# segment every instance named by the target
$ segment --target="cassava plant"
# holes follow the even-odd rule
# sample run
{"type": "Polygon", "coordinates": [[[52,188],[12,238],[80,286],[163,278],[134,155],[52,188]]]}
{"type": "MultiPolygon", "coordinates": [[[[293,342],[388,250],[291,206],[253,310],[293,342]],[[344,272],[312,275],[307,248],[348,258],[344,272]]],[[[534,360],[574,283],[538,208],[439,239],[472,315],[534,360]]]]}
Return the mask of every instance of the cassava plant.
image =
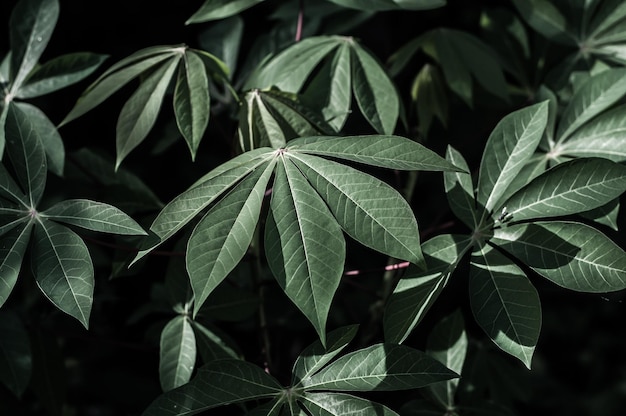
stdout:
{"type": "Polygon", "coordinates": [[[3,5],[6,38],[0,70],[0,413],[42,415],[123,414],[148,416],[193,415],[391,415],[616,414],[625,398],[616,381],[626,375],[621,350],[626,344],[618,325],[626,281],[626,258],[621,199],[626,189],[626,57],[626,7],[617,0],[526,1],[457,3],[440,0],[210,0],[182,5],[164,3],[107,5],[129,12],[89,17],[120,29],[102,35],[81,14],[84,6],[61,0],[19,0],[3,5]],[[142,30],[142,43],[123,31],[132,20],[133,31],[142,30]],[[157,17],[167,23],[157,29],[148,23],[157,17]],[[66,34],[84,30],[84,40],[66,34]]]}

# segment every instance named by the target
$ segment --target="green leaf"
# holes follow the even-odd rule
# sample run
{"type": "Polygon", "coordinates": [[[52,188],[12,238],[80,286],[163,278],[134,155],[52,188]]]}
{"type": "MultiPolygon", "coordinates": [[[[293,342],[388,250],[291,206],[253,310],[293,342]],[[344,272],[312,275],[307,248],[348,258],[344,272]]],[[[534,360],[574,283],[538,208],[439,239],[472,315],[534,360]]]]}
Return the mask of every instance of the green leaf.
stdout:
{"type": "Polygon", "coordinates": [[[45,154],[39,135],[33,124],[25,113],[13,104],[10,103],[6,123],[7,151],[12,165],[16,173],[18,181],[27,194],[29,202],[29,208],[34,208],[40,200],[45,187],[47,171],[47,166],[45,154]]]}
{"type": "Polygon", "coordinates": [[[196,153],[199,145],[209,121],[210,110],[210,101],[208,81],[203,62],[199,56],[192,52],[188,52],[184,56],[183,62],[180,66],[174,94],[174,108],[178,127],[186,141],[190,150],[193,159],[195,159],[196,153]]]}
{"type": "Polygon", "coordinates": [[[402,345],[392,344],[376,344],[369,347],[348,354],[338,359],[307,380],[303,380],[303,384],[307,392],[320,390],[339,391],[384,391],[420,388],[432,383],[457,377],[456,374],[423,352],[402,345]]]}
{"type": "Polygon", "coordinates": [[[611,2],[605,2],[594,16],[590,26],[591,30],[588,36],[588,40],[594,40],[598,42],[602,41],[604,37],[603,32],[610,31],[611,28],[623,22],[626,15],[626,5],[618,1],[611,2]]]}
{"type": "Polygon", "coordinates": [[[560,221],[513,225],[495,230],[491,241],[501,247],[540,274],[560,286],[576,291],[598,293],[617,291],[626,288],[626,253],[605,235],[591,227],[580,223],[560,221]]]}
{"type": "Polygon", "coordinates": [[[547,123],[548,107],[547,102],[543,102],[516,111],[504,117],[497,125],[488,139],[483,155],[480,167],[478,184],[477,201],[488,211],[498,208],[501,197],[522,169],[525,163],[533,154],[543,134],[547,123]]]}
{"type": "Polygon", "coordinates": [[[446,5],[446,0],[328,0],[345,7],[352,8],[357,10],[376,11],[381,11],[401,9],[412,10],[427,10],[442,7],[446,5]]]}
{"type": "Polygon", "coordinates": [[[238,57],[244,30],[244,21],[240,16],[236,15],[215,23],[201,30],[199,34],[199,42],[203,49],[211,52],[226,64],[226,67],[230,69],[230,79],[237,68],[238,57]]]}
{"type": "Polygon", "coordinates": [[[0,246],[0,309],[4,304],[12,291],[18,278],[26,249],[31,236],[32,223],[29,222],[23,226],[13,228],[6,234],[2,235],[0,246]]]}
{"type": "Polygon", "coordinates": [[[195,335],[198,351],[205,363],[220,359],[241,359],[241,354],[234,349],[229,339],[223,334],[221,334],[214,329],[210,329],[196,321],[190,321],[195,335]]]}
{"type": "Polygon", "coordinates": [[[194,24],[221,19],[236,15],[245,10],[255,5],[264,1],[265,0],[206,0],[203,4],[186,22],[186,24],[194,24]]]}
{"type": "Polygon", "coordinates": [[[47,298],[61,310],[78,320],[87,328],[93,300],[94,278],[93,266],[87,248],[82,240],[73,232],[67,228],[48,220],[39,220],[35,228],[33,244],[33,252],[31,264],[38,285],[47,298]]]}
{"type": "Polygon", "coordinates": [[[298,386],[303,380],[310,377],[322,368],[344,349],[354,337],[358,329],[358,325],[351,325],[342,327],[328,333],[326,340],[326,347],[318,340],[304,349],[295,362],[292,372],[292,387],[298,386]]]}
{"type": "Polygon", "coordinates": [[[6,121],[8,113],[9,108],[12,103],[7,103],[9,104],[0,106],[0,158],[3,158],[6,141],[6,121]]]}
{"type": "Polygon", "coordinates": [[[23,99],[36,97],[50,93],[76,83],[93,73],[109,56],[87,52],[79,52],[67,54],[57,57],[34,69],[16,93],[16,97],[23,99]]]}
{"type": "Polygon", "coordinates": [[[451,171],[459,171],[460,169],[456,167],[431,150],[416,142],[400,136],[368,135],[364,136],[330,137],[326,136],[303,137],[290,141],[287,146],[288,152],[293,152],[330,157],[357,162],[374,166],[400,170],[451,171]]]}
{"type": "Polygon", "coordinates": [[[325,327],[333,296],[340,283],[345,259],[345,241],[340,227],[322,199],[289,159],[281,158],[277,166],[265,236],[265,244],[268,263],[281,288],[314,326],[323,344],[325,344],[325,327]]]}
{"type": "Polygon", "coordinates": [[[9,23],[10,35],[11,63],[10,67],[11,95],[15,94],[21,86],[24,80],[37,63],[49,41],[57,21],[59,13],[59,5],[58,0],[24,0],[17,3],[11,15],[9,23]]]}
{"type": "Polygon", "coordinates": [[[541,326],[541,308],[538,293],[521,269],[492,247],[485,245],[472,254],[470,274],[470,299],[472,311],[478,323],[499,348],[522,361],[530,370],[533,353],[538,340],[541,326]]]}
{"type": "Polygon", "coordinates": [[[194,316],[211,292],[234,268],[244,256],[248,249],[259,218],[263,197],[275,164],[271,162],[264,166],[260,166],[238,184],[221,200],[215,204],[195,227],[189,240],[187,247],[186,264],[195,297],[194,316]]]}
{"type": "Polygon", "coordinates": [[[344,231],[353,238],[366,246],[395,258],[407,260],[417,265],[423,265],[423,258],[420,245],[417,223],[410,206],[398,192],[385,183],[376,178],[341,164],[314,156],[302,154],[291,154],[287,152],[286,154],[296,165],[324,200],[344,231]]]}
{"type": "Polygon", "coordinates": [[[353,416],[377,415],[378,416],[399,416],[397,413],[383,405],[369,400],[345,394],[313,393],[305,393],[299,400],[312,416],[344,416],[348,415],[353,416]]]}
{"type": "Polygon", "coordinates": [[[582,212],[597,208],[620,196],[626,189],[626,166],[615,163],[606,159],[594,158],[582,158],[565,162],[558,165],[537,177],[526,186],[512,196],[506,203],[506,209],[515,221],[568,215],[582,212]]]}
{"type": "Polygon", "coordinates": [[[393,134],[400,112],[400,100],[394,85],[376,58],[355,42],[351,41],[352,53],[351,61],[354,81],[353,86],[354,95],[361,112],[376,131],[381,134],[393,134]]]}
{"type": "Polygon", "coordinates": [[[472,245],[471,240],[468,236],[446,235],[437,236],[425,242],[422,248],[428,268],[422,272],[412,269],[398,283],[387,301],[383,321],[385,340],[392,343],[403,343],[410,333],[421,320],[441,293],[460,260],[472,245]]]}
{"type": "Polygon", "coordinates": [[[162,65],[143,81],[136,91],[124,105],[119,116],[116,128],[116,145],[117,153],[116,168],[118,168],[124,158],[137,146],[144,140],[156,121],[165,94],[181,56],[177,56],[162,65]]]}
{"type": "Polygon", "coordinates": [[[13,179],[4,165],[0,162],[0,196],[10,201],[27,208],[29,208],[28,199],[24,193],[13,179]]]}
{"type": "Polygon", "coordinates": [[[28,335],[22,322],[16,314],[9,310],[4,310],[0,312],[0,380],[16,397],[21,397],[28,385],[31,376],[32,368],[32,361],[30,343],[28,335]]]}
{"type": "Polygon", "coordinates": [[[576,92],[568,105],[563,112],[561,119],[558,125],[557,135],[557,139],[559,143],[564,141],[580,127],[613,104],[626,94],[626,69],[622,68],[616,68],[607,70],[589,78],[576,92]]]}
{"type": "Polygon", "coordinates": [[[89,230],[122,235],[147,235],[140,225],[135,222],[132,218],[117,208],[107,204],[83,199],[73,199],[60,202],[48,209],[42,212],[40,215],[55,221],[64,223],[84,228],[89,230]]]}
{"type": "Polygon", "coordinates": [[[46,156],[48,169],[59,176],[63,175],[65,160],[65,149],[62,139],[55,126],[41,110],[31,104],[25,103],[14,103],[26,116],[29,119],[41,140],[46,156]]]}
{"type": "Polygon", "coordinates": [[[592,210],[584,212],[580,214],[583,218],[587,218],[599,223],[607,226],[611,228],[616,231],[618,230],[618,218],[620,207],[619,198],[592,210]]]}
{"type": "Polygon", "coordinates": [[[449,206],[454,214],[466,224],[471,229],[475,229],[479,224],[481,214],[477,212],[477,208],[474,193],[474,187],[467,163],[461,154],[449,144],[446,151],[446,159],[451,163],[465,172],[444,172],[444,180],[445,190],[449,206]]]}
{"type": "Polygon", "coordinates": [[[445,88],[445,82],[437,66],[429,64],[425,64],[416,76],[411,87],[411,97],[417,109],[417,113],[419,122],[419,129],[425,137],[427,135],[433,120],[436,117],[445,128],[448,124],[448,110],[449,106],[445,88]]]}
{"type": "MultiPolygon", "coordinates": [[[[199,315],[210,319],[214,321],[233,322],[241,322],[254,316],[258,311],[260,299],[257,293],[249,290],[229,285],[220,285],[212,291],[207,303],[206,301],[198,312],[199,315]]],[[[184,278],[188,280],[186,273],[184,278]]]]}
{"type": "Polygon", "coordinates": [[[200,368],[198,374],[187,384],[160,396],[141,414],[145,416],[193,415],[209,409],[225,405],[259,399],[276,397],[281,391],[281,386],[274,378],[266,373],[260,368],[248,362],[239,360],[219,360],[210,363],[200,368]]]}
{"type": "Polygon", "coordinates": [[[196,341],[193,330],[188,317],[179,315],[169,321],[161,332],[160,345],[159,376],[163,391],[169,391],[186,383],[190,380],[195,365],[196,355],[196,341]]]}
{"type": "Polygon", "coordinates": [[[576,40],[572,34],[568,33],[568,26],[565,18],[556,5],[546,0],[512,0],[514,4],[522,16],[531,27],[544,36],[549,39],[559,43],[570,44],[574,44],[576,40]]]}

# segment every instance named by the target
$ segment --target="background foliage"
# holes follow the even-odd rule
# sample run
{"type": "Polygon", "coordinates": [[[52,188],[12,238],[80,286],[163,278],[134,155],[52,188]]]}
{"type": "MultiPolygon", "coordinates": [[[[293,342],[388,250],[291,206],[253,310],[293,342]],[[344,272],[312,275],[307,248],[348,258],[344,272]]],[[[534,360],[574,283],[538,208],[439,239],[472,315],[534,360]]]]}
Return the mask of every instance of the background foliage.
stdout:
{"type": "Polygon", "coordinates": [[[67,0],[19,0],[0,3],[2,112],[0,193],[0,413],[47,415],[192,414],[383,414],[388,415],[621,414],[626,398],[623,328],[626,263],[622,195],[626,187],[625,73],[626,7],[616,0],[505,1],[377,0],[288,1],[122,2],[92,3],[67,0]]]}

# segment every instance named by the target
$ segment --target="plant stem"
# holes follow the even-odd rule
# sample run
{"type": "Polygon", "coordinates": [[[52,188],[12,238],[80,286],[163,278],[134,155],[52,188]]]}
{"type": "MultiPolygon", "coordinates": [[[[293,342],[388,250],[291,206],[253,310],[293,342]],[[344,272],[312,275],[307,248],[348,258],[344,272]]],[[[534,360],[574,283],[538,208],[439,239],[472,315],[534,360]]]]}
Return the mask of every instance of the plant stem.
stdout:
{"type": "Polygon", "coordinates": [[[299,8],[297,22],[295,40],[295,42],[299,42],[301,40],[302,36],[303,23],[304,9],[304,0],[299,0],[299,8]]]}

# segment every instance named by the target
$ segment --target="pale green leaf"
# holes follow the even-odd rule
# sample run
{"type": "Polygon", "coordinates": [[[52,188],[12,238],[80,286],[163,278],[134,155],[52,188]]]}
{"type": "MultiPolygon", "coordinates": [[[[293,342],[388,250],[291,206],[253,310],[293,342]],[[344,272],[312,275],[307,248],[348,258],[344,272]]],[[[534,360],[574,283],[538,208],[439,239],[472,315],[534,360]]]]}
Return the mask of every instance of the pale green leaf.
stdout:
{"type": "Polygon", "coordinates": [[[160,396],[148,406],[141,416],[157,416],[194,415],[209,409],[229,404],[274,397],[280,394],[282,388],[278,382],[260,368],[250,363],[240,360],[220,360],[209,363],[200,368],[198,374],[187,384],[160,396]]]}
{"type": "Polygon", "coordinates": [[[469,284],[471,309],[478,323],[499,348],[522,361],[530,370],[532,358],[539,336],[541,325],[541,308],[538,293],[521,269],[492,247],[485,245],[480,249],[476,250],[472,255],[469,284]]]}
{"type": "MultiPolygon", "coordinates": [[[[12,291],[18,278],[21,268],[25,252],[31,235],[32,223],[29,222],[23,226],[13,228],[7,233],[3,234],[0,240],[0,309],[4,304],[12,291]]],[[[18,222],[23,222],[23,219],[18,222]]]]}
{"type": "Polygon", "coordinates": [[[24,0],[17,3],[11,15],[9,23],[11,59],[10,71],[11,87],[11,93],[15,94],[22,84],[24,80],[35,66],[49,41],[59,16],[59,5],[58,0],[24,0]]]}
{"type": "Polygon", "coordinates": [[[245,255],[251,242],[259,217],[264,194],[274,167],[273,161],[257,168],[240,182],[222,199],[213,206],[196,226],[193,231],[187,246],[186,265],[195,297],[194,316],[211,292],[234,268],[245,255]]]}
{"type": "Polygon", "coordinates": [[[376,178],[344,165],[318,157],[304,154],[291,154],[287,152],[284,154],[290,157],[316,190],[323,198],[340,225],[347,234],[364,245],[395,258],[406,260],[418,265],[423,265],[423,257],[421,251],[418,227],[411,208],[404,198],[393,188],[376,178]]]}
{"type": "Polygon", "coordinates": [[[432,383],[458,377],[455,373],[445,367],[440,363],[423,352],[399,344],[376,344],[341,357],[308,379],[302,381],[306,391],[328,390],[333,391],[383,391],[413,389],[423,387],[432,383]]]}
{"type": "Polygon", "coordinates": [[[502,196],[500,201],[506,201],[513,195],[537,177],[546,171],[549,164],[545,153],[541,152],[537,152],[530,158],[527,161],[523,167],[510,184],[505,192],[502,196]]]}
{"type": "Polygon", "coordinates": [[[559,143],[564,141],[580,127],[613,104],[626,94],[626,69],[622,68],[613,68],[600,73],[587,79],[581,87],[574,94],[568,106],[564,110],[558,125],[557,134],[557,140],[559,143]]]}
{"type": "Polygon", "coordinates": [[[226,18],[237,14],[255,5],[264,1],[265,0],[206,0],[203,4],[186,22],[186,24],[193,24],[226,18]]]}
{"type": "Polygon", "coordinates": [[[506,203],[506,210],[514,221],[569,215],[582,212],[597,208],[620,196],[626,189],[626,167],[606,159],[594,158],[582,158],[561,163],[537,177],[526,186],[512,196],[506,203]]]}
{"type": "Polygon", "coordinates": [[[330,137],[326,136],[303,137],[290,141],[287,146],[287,151],[314,155],[325,156],[352,161],[374,166],[400,170],[453,171],[458,171],[459,169],[428,148],[412,140],[398,136],[373,135],[361,136],[330,137]]]}
{"type": "Polygon", "coordinates": [[[336,329],[328,333],[326,339],[326,347],[318,340],[304,349],[295,362],[292,372],[292,387],[299,385],[301,381],[310,377],[322,368],[344,349],[355,336],[358,329],[358,325],[351,325],[336,329]]]}
{"type": "Polygon", "coordinates": [[[12,52],[8,51],[0,62],[0,83],[7,84],[10,82],[10,72],[11,53],[12,52]]]}
{"type": "Polygon", "coordinates": [[[283,158],[277,166],[265,236],[265,248],[269,266],[279,284],[286,294],[314,326],[323,344],[325,344],[325,331],[326,321],[334,295],[340,283],[345,259],[345,242],[341,228],[318,193],[307,181],[289,159],[283,158]]]}
{"type": "Polygon", "coordinates": [[[163,390],[167,392],[186,383],[190,380],[195,365],[196,355],[196,341],[193,330],[188,317],[179,315],[169,321],[162,331],[160,341],[159,379],[163,390]]]}
{"type": "Polygon", "coordinates": [[[453,213],[471,229],[475,229],[479,225],[481,213],[478,210],[474,194],[474,187],[467,163],[461,154],[451,146],[448,146],[446,152],[446,159],[451,163],[465,172],[444,172],[444,185],[448,203],[453,213]]]}
{"type": "Polygon", "coordinates": [[[598,293],[616,291],[626,288],[626,253],[603,233],[589,226],[574,222],[556,221],[514,225],[495,230],[491,241],[501,247],[537,272],[560,286],[577,291],[598,293]]]}
{"type": "Polygon", "coordinates": [[[171,59],[162,65],[147,77],[124,105],[119,116],[116,128],[116,148],[117,152],[116,169],[120,165],[123,159],[137,146],[144,140],[156,121],[162,102],[175,70],[180,60],[180,56],[171,59]]]}
{"type": "Polygon", "coordinates": [[[8,112],[11,103],[0,106],[0,158],[3,158],[6,141],[6,133],[5,129],[8,112]]]}
{"type": "Polygon", "coordinates": [[[18,315],[9,310],[2,310],[0,313],[0,382],[10,390],[16,397],[21,397],[27,387],[31,377],[32,367],[32,360],[30,342],[28,334],[24,325],[18,315]]]}
{"type": "Polygon", "coordinates": [[[312,416],[367,416],[371,415],[382,416],[399,416],[398,414],[385,406],[381,404],[365,399],[345,394],[335,393],[331,394],[327,393],[305,393],[299,400],[312,416]]]}
{"type": "Polygon", "coordinates": [[[488,211],[497,208],[502,196],[534,152],[543,134],[547,123],[548,109],[547,101],[515,111],[504,117],[493,130],[487,142],[483,155],[480,167],[477,196],[478,203],[488,211]]]}
{"type": "Polygon", "coordinates": [[[535,30],[547,38],[556,42],[568,44],[574,44],[576,40],[573,35],[568,32],[568,27],[566,19],[556,5],[547,0],[513,0],[513,3],[527,23],[535,30]]]}
{"type": "Polygon", "coordinates": [[[39,214],[43,217],[46,217],[52,220],[84,228],[89,230],[122,235],[146,235],[146,233],[139,224],[126,214],[117,208],[108,204],[84,199],[73,199],[60,202],[39,214]]]}
{"type": "Polygon", "coordinates": [[[174,94],[174,107],[177,125],[187,143],[193,159],[194,159],[199,145],[209,121],[210,109],[210,101],[208,80],[202,59],[192,52],[188,52],[184,56],[183,62],[180,66],[174,94]]]}
{"type": "Polygon", "coordinates": [[[89,252],[83,241],[73,232],[67,228],[48,220],[39,220],[34,232],[33,249],[31,263],[37,284],[49,300],[62,311],[77,319],[87,328],[93,300],[94,278],[94,271],[89,252]]]}
{"type": "Polygon", "coordinates": [[[435,237],[425,242],[422,248],[428,268],[423,273],[411,268],[406,276],[400,279],[393,292],[388,298],[383,318],[383,324],[386,342],[400,343],[404,342],[408,336],[430,308],[446,285],[457,265],[471,245],[471,239],[467,236],[452,235],[444,234],[435,237]]]}
{"type": "Polygon", "coordinates": [[[353,90],[356,101],[362,113],[373,128],[380,134],[393,134],[400,112],[400,101],[395,86],[391,81],[383,68],[373,55],[356,43],[351,42],[352,52],[351,63],[353,74],[353,90]]]}
{"type": "Polygon", "coordinates": [[[55,58],[38,67],[30,73],[28,77],[16,93],[16,97],[24,99],[36,97],[50,93],[76,83],[93,73],[109,56],[87,52],[77,52],[63,55],[55,58]]]}
{"type": "Polygon", "coordinates": [[[253,147],[270,147],[276,149],[284,147],[286,144],[287,138],[278,121],[270,111],[261,96],[259,91],[255,90],[250,93],[254,96],[253,119],[253,123],[255,124],[260,136],[258,144],[253,147]]]}

